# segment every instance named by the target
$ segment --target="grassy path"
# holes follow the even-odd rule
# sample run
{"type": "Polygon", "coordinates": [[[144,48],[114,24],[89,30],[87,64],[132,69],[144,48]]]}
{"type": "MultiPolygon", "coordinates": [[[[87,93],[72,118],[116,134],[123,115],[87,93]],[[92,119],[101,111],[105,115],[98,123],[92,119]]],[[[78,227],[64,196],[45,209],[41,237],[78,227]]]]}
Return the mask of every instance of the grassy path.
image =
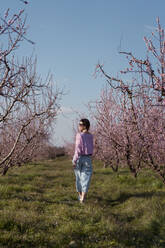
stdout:
{"type": "Polygon", "coordinates": [[[148,248],[165,247],[165,186],[149,172],[143,172],[138,179],[134,179],[126,170],[122,170],[115,175],[109,168],[103,169],[99,163],[95,163],[94,168],[94,172],[91,185],[86,203],[82,205],[77,201],[77,195],[75,191],[75,178],[72,169],[71,162],[66,158],[62,158],[55,161],[47,161],[13,169],[4,177],[0,177],[0,247],[21,248],[47,248],[68,248],[73,247],[82,248],[122,248],[135,247],[139,248],[144,247],[148,248]]]}

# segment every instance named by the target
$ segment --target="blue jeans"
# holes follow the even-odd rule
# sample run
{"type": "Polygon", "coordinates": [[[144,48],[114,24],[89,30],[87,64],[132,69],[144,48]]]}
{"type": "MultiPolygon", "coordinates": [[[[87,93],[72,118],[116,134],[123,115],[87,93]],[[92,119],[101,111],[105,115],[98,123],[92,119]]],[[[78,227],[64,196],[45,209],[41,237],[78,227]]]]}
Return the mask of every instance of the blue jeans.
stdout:
{"type": "Polygon", "coordinates": [[[85,156],[83,155],[79,157],[76,163],[76,166],[74,170],[76,178],[76,188],[77,192],[83,192],[87,193],[89,188],[91,178],[93,169],[92,168],[92,161],[90,156],[85,156]]]}

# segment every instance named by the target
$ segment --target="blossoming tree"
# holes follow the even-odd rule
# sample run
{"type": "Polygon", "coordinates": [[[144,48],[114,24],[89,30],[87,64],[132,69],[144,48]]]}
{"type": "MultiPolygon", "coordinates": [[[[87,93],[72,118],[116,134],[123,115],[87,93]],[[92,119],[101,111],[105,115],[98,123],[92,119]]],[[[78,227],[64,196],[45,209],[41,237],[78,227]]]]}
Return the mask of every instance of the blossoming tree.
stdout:
{"type": "Polygon", "coordinates": [[[1,171],[4,175],[10,167],[24,163],[32,159],[36,150],[38,151],[45,141],[46,143],[49,137],[51,124],[56,118],[60,107],[59,103],[63,92],[55,87],[51,74],[44,81],[38,76],[36,66],[36,60],[31,57],[20,60],[16,58],[17,51],[24,40],[33,44],[33,41],[29,40],[26,35],[27,28],[23,10],[10,16],[9,8],[3,17],[0,17],[0,35],[1,39],[0,48],[0,165],[1,171]]]}
{"type": "Polygon", "coordinates": [[[96,110],[97,129],[100,125],[102,132],[102,137],[98,139],[104,140],[102,142],[108,141],[102,150],[106,151],[108,146],[110,151],[108,153],[110,157],[115,158],[115,156],[112,152],[115,146],[111,144],[119,143],[115,148],[118,155],[116,158],[120,160],[124,158],[131,171],[136,176],[141,168],[147,165],[159,175],[165,184],[165,169],[164,165],[165,161],[163,154],[165,147],[165,128],[164,124],[165,100],[165,41],[164,30],[160,24],[159,19],[157,19],[157,28],[154,33],[151,34],[152,38],[144,38],[147,49],[147,56],[143,59],[136,58],[131,52],[119,52],[125,55],[129,65],[126,69],[120,71],[120,76],[114,77],[105,72],[103,65],[98,64],[96,68],[96,73],[101,73],[105,78],[109,85],[116,93],[112,96],[112,91],[108,92],[107,96],[101,97],[101,106],[96,103],[97,112],[96,110]],[[115,136],[115,142],[112,142],[112,137],[115,136]],[[114,120],[118,120],[114,126],[114,120]],[[116,94],[121,99],[117,99],[116,94]],[[103,129],[105,125],[105,132],[103,129]]]}

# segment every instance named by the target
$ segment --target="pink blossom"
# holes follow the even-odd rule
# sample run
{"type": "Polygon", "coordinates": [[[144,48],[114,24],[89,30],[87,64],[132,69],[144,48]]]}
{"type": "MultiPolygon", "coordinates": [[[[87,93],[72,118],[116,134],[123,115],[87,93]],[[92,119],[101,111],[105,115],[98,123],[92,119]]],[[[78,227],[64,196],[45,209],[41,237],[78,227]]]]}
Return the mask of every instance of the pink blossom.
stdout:
{"type": "Polygon", "coordinates": [[[162,105],[165,105],[165,97],[162,102],[162,105]]]}
{"type": "Polygon", "coordinates": [[[20,15],[24,12],[23,8],[21,11],[20,9],[19,15],[20,15]]]}
{"type": "Polygon", "coordinates": [[[157,90],[161,90],[161,84],[160,79],[158,79],[155,84],[155,85],[154,89],[157,90]]]}
{"type": "Polygon", "coordinates": [[[8,21],[8,25],[12,25],[14,23],[14,19],[12,19],[8,21]]]}
{"type": "Polygon", "coordinates": [[[9,11],[11,9],[8,8],[6,12],[5,13],[4,19],[5,18],[6,19],[8,17],[9,11]]]}
{"type": "Polygon", "coordinates": [[[162,97],[159,96],[158,98],[158,102],[161,102],[163,100],[162,97]]]}

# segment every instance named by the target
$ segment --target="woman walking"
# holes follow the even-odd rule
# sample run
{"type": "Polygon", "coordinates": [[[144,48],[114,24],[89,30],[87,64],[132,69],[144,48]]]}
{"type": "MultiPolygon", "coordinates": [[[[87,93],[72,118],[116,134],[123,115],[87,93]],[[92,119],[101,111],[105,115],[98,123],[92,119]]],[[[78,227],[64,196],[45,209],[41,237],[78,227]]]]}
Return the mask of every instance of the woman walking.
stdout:
{"type": "Polygon", "coordinates": [[[86,195],[88,191],[92,174],[92,159],[91,159],[93,152],[93,136],[90,132],[89,134],[90,123],[88,119],[81,119],[79,123],[79,128],[78,126],[79,131],[76,136],[75,151],[72,162],[73,164],[75,174],[76,178],[76,190],[77,190],[80,203],[83,203],[86,195]]]}

